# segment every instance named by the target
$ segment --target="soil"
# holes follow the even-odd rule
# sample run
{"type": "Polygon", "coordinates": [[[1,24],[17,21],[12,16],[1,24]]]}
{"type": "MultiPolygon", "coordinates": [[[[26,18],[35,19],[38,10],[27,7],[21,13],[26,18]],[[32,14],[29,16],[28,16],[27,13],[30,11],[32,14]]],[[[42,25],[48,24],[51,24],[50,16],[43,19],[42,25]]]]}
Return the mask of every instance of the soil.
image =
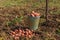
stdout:
{"type": "MultiPolygon", "coordinates": [[[[27,25],[27,22],[26,21],[27,21],[26,17],[28,17],[28,15],[27,14],[32,12],[27,12],[27,10],[25,10],[24,8],[20,8],[20,7],[0,7],[0,37],[3,37],[4,40],[6,40],[6,38],[10,37],[9,33],[11,30],[15,30],[16,26],[18,30],[18,28],[23,27],[27,28],[28,25],[27,25]],[[17,16],[17,17],[20,17],[20,16],[25,16],[25,18],[23,20],[24,20],[22,23],[18,23],[18,25],[17,24],[9,25],[6,23],[13,20],[17,16]],[[2,33],[4,33],[2,34],[2,33]],[[6,37],[6,36],[8,36],[6,37]],[[4,38],[5,37],[5,39],[4,38]],[[4,35],[3,35],[4,34],[4,35]]],[[[57,32],[58,31],[58,28],[60,30],[60,15],[56,15],[54,14],[53,16],[52,14],[48,14],[47,19],[48,20],[47,22],[44,22],[39,24],[39,27],[38,30],[35,33],[39,35],[35,35],[35,37],[33,38],[34,40],[60,40],[60,32],[57,32]],[[46,25],[46,23],[48,24],[46,25]],[[56,33],[57,32],[57,33],[56,33]]],[[[10,39],[10,38],[9,39],[10,39]]]]}

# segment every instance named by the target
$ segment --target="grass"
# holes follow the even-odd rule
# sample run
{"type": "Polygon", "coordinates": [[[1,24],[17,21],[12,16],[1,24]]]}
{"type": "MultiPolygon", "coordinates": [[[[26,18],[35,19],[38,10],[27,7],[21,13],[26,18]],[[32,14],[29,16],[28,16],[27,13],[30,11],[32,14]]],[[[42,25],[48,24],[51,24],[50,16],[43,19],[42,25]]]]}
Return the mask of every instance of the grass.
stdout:
{"type": "MultiPolygon", "coordinates": [[[[36,8],[40,9],[38,8],[44,8],[45,11],[45,5],[46,1],[44,0],[2,0],[4,1],[1,0],[0,3],[1,8],[3,6],[4,7],[13,6],[11,5],[16,5],[21,7],[28,8],[26,9],[30,11],[31,10],[35,10],[36,8]]],[[[58,0],[50,0],[48,1],[49,9],[54,9],[54,7],[56,11],[50,10],[52,11],[48,11],[52,14],[60,14],[60,1],[58,0]]]]}

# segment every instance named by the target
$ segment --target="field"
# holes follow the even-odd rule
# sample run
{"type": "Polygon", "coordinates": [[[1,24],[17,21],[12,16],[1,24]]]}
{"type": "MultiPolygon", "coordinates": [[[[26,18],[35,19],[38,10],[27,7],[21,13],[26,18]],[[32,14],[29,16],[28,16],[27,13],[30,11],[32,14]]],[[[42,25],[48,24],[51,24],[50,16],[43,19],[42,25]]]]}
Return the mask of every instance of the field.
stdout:
{"type": "Polygon", "coordinates": [[[14,40],[13,37],[11,37],[10,33],[12,30],[19,29],[20,28],[20,29],[23,29],[23,30],[27,28],[28,29],[28,25],[30,25],[28,24],[29,22],[28,22],[28,14],[30,14],[32,11],[34,11],[39,13],[41,13],[41,16],[39,21],[39,28],[36,31],[34,31],[34,36],[30,38],[27,37],[26,39],[25,37],[20,37],[20,40],[60,40],[60,0],[50,0],[48,1],[48,15],[47,15],[47,19],[48,21],[46,22],[46,19],[45,19],[45,11],[46,11],[46,1],[45,0],[0,0],[0,40],[14,40]],[[48,24],[46,25],[46,23],[48,24]],[[22,27],[22,28],[21,28],[22,27]]]}

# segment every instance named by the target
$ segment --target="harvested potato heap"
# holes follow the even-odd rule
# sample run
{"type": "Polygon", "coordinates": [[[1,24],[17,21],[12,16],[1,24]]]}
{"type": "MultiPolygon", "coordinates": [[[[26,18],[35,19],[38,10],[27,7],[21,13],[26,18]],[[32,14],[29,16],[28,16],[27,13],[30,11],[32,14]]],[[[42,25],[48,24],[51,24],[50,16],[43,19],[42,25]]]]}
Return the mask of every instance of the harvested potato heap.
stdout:
{"type": "Polygon", "coordinates": [[[33,34],[33,30],[25,29],[26,30],[18,29],[13,30],[15,31],[11,31],[10,35],[16,40],[20,38],[21,37],[25,37],[29,38],[33,37],[34,33],[33,34]]]}

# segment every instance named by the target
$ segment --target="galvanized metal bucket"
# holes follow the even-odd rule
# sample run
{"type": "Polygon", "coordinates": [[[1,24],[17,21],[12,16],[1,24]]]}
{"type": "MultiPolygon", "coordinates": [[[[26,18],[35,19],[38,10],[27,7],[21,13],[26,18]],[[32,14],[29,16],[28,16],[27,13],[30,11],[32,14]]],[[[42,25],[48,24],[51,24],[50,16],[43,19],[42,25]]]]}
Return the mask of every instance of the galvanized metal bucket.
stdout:
{"type": "Polygon", "coordinates": [[[29,28],[32,30],[37,30],[38,28],[40,17],[40,16],[35,17],[31,16],[28,17],[29,23],[29,28]]]}

